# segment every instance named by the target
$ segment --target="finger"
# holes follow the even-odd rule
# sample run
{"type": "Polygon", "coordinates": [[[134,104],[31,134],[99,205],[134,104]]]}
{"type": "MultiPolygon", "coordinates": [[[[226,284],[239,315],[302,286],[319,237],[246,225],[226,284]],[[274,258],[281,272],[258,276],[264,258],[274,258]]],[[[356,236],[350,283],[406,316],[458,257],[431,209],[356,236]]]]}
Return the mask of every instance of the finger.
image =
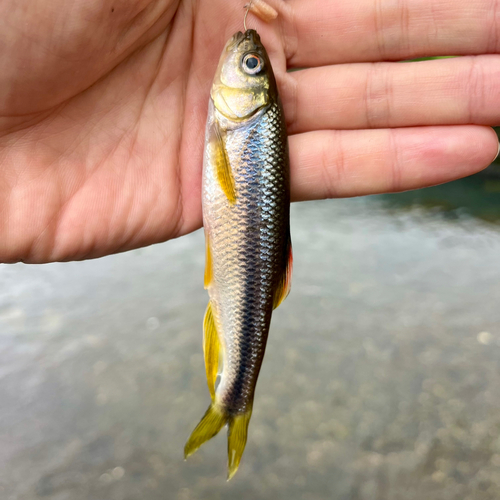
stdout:
{"type": "Polygon", "coordinates": [[[282,16],[285,45],[290,66],[316,66],[341,62],[397,60],[434,55],[457,55],[500,52],[500,0],[451,1],[447,0],[403,0],[393,1],[371,0],[358,0],[354,2],[323,0],[292,0],[282,16]]]}
{"type": "Polygon", "coordinates": [[[290,136],[291,179],[292,199],[296,201],[337,197],[346,197],[414,189],[447,182],[475,173],[489,165],[498,151],[498,141],[494,131],[487,127],[468,125],[462,126],[340,131],[318,131],[290,136]]]}
{"type": "Polygon", "coordinates": [[[402,64],[392,63],[338,65],[294,72],[287,75],[287,84],[283,85],[282,95],[290,133],[327,129],[351,129],[382,128],[408,126],[454,124],[471,124],[500,125],[500,56],[486,55],[402,64]]]}

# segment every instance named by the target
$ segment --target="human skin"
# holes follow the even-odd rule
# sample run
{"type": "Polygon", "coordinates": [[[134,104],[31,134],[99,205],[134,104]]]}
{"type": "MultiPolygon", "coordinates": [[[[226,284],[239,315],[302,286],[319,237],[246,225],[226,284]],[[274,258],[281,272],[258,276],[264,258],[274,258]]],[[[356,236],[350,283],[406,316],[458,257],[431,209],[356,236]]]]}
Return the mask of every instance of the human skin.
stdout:
{"type": "MultiPolygon", "coordinates": [[[[242,29],[244,1],[207,0],[4,0],[0,7],[0,262],[44,262],[91,258],[167,240],[197,230],[202,224],[200,189],[204,132],[210,86],[222,47],[233,33],[242,29]]],[[[281,14],[269,25],[249,14],[247,25],[260,33],[274,66],[288,122],[293,200],[306,200],[408,190],[449,181],[484,169],[497,154],[498,140],[489,125],[500,124],[500,0],[402,0],[396,1],[268,0],[281,14]],[[461,55],[465,57],[412,63],[398,63],[405,59],[436,55],[461,55]],[[310,68],[286,73],[292,68],[310,68]]]]}

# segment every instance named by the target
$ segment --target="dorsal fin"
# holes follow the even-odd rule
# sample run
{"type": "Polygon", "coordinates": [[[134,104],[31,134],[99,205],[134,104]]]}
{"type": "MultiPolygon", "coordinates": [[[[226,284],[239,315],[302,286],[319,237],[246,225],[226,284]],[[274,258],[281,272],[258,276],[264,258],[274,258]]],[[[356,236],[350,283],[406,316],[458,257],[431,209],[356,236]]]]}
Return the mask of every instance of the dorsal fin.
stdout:
{"type": "Polygon", "coordinates": [[[274,294],[273,307],[274,309],[278,307],[288,295],[290,291],[291,287],[291,283],[293,264],[293,257],[290,233],[288,229],[287,244],[285,245],[284,256],[284,263],[282,273],[280,278],[276,289],[274,294]]]}

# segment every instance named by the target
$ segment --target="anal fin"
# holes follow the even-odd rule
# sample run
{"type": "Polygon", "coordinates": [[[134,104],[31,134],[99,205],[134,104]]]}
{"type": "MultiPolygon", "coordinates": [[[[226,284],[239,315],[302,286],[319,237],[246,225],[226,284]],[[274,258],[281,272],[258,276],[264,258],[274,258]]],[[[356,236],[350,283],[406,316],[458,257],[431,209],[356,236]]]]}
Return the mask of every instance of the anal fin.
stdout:
{"type": "Polygon", "coordinates": [[[218,372],[220,349],[220,343],[214,319],[211,302],[209,302],[205,313],[203,330],[204,332],[204,353],[206,373],[207,382],[211,397],[213,402],[215,396],[215,384],[218,372]]]}

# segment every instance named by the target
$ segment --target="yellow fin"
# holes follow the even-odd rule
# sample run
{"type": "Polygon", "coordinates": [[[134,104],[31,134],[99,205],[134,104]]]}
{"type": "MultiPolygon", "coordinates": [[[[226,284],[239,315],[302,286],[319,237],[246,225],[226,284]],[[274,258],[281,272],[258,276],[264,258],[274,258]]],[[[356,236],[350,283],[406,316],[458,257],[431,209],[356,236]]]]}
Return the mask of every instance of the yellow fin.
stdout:
{"type": "Polygon", "coordinates": [[[205,260],[204,286],[205,290],[209,286],[212,280],[212,261],[208,234],[205,234],[206,251],[205,254],[206,259],[205,260]]]}
{"type": "Polygon", "coordinates": [[[293,259],[292,248],[290,236],[288,233],[288,242],[285,249],[284,268],[274,295],[273,306],[274,310],[276,308],[283,302],[290,292],[291,286],[291,282],[293,263],[293,259]]]}
{"type": "Polygon", "coordinates": [[[213,128],[214,128],[216,139],[214,142],[215,150],[215,166],[217,179],[230,204],[234,204],[236,201],[236,196],[235,185],[228,156],[226,151],[222,134],[217,124],[214,124],[213,128]]]}
{"type": "Polygon", "coordinates": [[[228,474],[227,479],[228,481],[234,476],[238,469],[244,449],[246,444],[248,427],[252,411],[251,409],[243,414],[230,418],[229,422],[228,439],[228,474]]]}
{"type": "Polygon", "coordinates": [[[227,421],[227,415],[221,408],[214,404],[211,404],[203,417],[192,433],[187,442],[184,449],[184,457],[186,459],[196,451],[199,447],[218,433],[227,421]]]}
{"type": "Polygon", "coordinates": [[[207,382],[212,400],[213,401],[215,397],[215,382],[217,377],[219,362],[220,343],[213,315],[211,302],[209,302],[206,311],[204,319],[204,351],[205,363],[207,382]]]}

